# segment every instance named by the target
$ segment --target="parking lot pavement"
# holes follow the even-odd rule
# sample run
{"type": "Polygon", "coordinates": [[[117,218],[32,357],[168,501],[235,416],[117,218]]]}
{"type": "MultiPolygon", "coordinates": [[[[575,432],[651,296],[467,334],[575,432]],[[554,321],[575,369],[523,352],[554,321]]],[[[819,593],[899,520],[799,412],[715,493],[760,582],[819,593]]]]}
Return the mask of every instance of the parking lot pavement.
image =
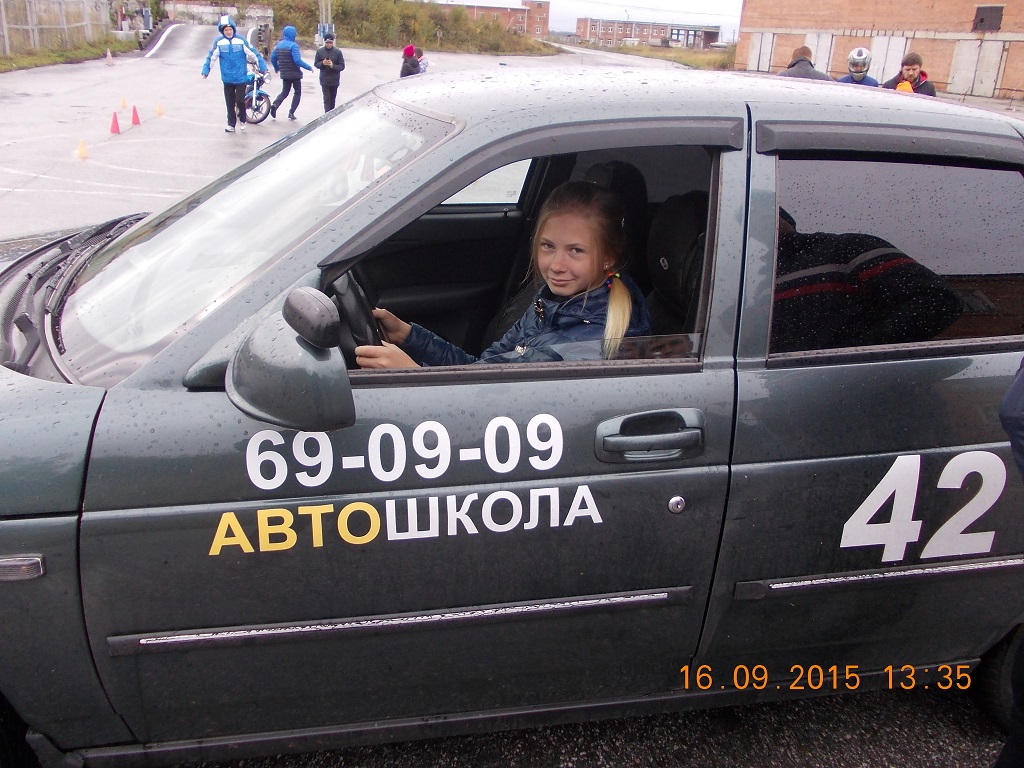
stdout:
{"type": "MultiPolygon", "coordinates": [[[[199,75],[203,60],[217,32],[213,26],[175,25],[145,52],[116,57],[110,66],[103,60],[71,65],[59,65],[0,74],[0,212],[0,240],[96,223],[129,213],[158,210],[207,183],[322,113],[322,98],[316,74],[306,73],[298,120],[272,119],[231,135],[223,131],[226,120],[221,83],[216,65],[208,80],[199,75]],[[111,131],[116,118],[118,133],[111,131]]],[[[617,61],[644,67],[673,67],[672,63],[606,54],[511,57],[428,52],[432,73],[455,69],[533,66],[595,66],[617,61]]],[[[399,76],[400,52],[346,48],[339,103],[399,76]]],[[[275,76],[266,89],[275,97],[280,91],[280,81],[275,76]]],[[[302,56],[311,62],[314,51],[305,49],[302,56]]]]}

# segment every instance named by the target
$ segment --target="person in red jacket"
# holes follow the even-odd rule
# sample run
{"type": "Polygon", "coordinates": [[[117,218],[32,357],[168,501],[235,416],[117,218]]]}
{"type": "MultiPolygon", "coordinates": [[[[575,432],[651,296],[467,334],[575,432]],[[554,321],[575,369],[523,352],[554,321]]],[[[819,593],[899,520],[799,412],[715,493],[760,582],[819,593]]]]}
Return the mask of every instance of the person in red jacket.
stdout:
{"type": "Polygon", "coordinates": [[[927,74],[922,68],[923,60],[919,53],[910,52],[904,57],[901,63],[901,72],[895,77],[883,83],[882,87],[895,90],[901,82],[908,82],[915,93],[936,97],[936,90],[933,82],[929,80],[927,74]]]}

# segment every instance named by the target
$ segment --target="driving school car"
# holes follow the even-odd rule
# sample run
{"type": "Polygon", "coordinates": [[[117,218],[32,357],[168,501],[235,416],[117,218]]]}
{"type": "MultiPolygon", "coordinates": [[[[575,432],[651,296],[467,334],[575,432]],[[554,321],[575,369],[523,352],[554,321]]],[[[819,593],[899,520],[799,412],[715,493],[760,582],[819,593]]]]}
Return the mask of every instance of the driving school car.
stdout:
{"type": "Polygon", "coordinates": [[[1024,350],[1024,124],[1009,117],[875,89],[726,73],[517,70],[436,76],[384,85],[314,122],[162,213],[110,222],[4,262],[0,285],[3,460],[0,464],[0,615],[4,616],[0,764],[151,765],[873,688],[979,690],[995,715],[1006,716],[1009,653],[1024,619],[1024,495],[997,412],[1024,350]],[[530,236],[540,203],[557,184],[581,178],[615,189],[627,203],[632,275],[645,293],[654,331],[594,360],[511,361],[361,372],[352,348],[380,340],[369,308],[381,305],[477,355],[530,306],[535,287],[529,275],[530,236]]]}

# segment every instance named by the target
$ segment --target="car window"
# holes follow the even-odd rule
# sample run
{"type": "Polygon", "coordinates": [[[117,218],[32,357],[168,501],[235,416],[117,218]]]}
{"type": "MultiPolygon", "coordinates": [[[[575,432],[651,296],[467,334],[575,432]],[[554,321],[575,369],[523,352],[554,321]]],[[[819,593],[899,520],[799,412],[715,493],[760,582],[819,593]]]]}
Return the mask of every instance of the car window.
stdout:
{"type": "Polygon", "coordinates": [[[378,306],[421,328],[407,345],[416,361],[429,368],[465,366],[469,362],[606,364],[613,361],[698,359],[701,353],[710,271],[707,238],[714,152],[699,145],[620,148],[523,160],[488,173],[405,228],[358,266],[357,277],[378,306]],[[564,311],[544,293],[545,283],[530,267],[534,229],[543,201],[559,183],[586,181],[616,191],[625,206],[621,224],[629,256],[618,280],[630,286],[634,315],[623,338],[615,345],[601,343],[607,284],[588,293],[578,310],[584,315],[597,306],[600,325],[585,329],[578,335],[547,334],[534,326],[546,324],[545,315],[564,311]],[[493,202],[501,198],[503,184],[509,200],[521,198],[515,211],[459,209],[468,201],[493,202]],[[469,357],[443,347],[449,343],[469,357]],[[527,338],[509,338],[521,330],[527,338]],[[526,182],[531,167],[538,171],[526,182]]]}
{"type": "Polygon", "coordinates": [[[887,345],[921,345],[929,342],[938,349],[952,341],[1000,338],[1024,333],[1024,200],[1024,178],[1018,169],[910,162],[782,158],[778,162],[779,220],[770,349],[774,353],[887,345]]]}
{"type": "Polygon", "coordinates": [[[481,205],[514,204],[519,201],[525,181],[531,165],[532,160],[522,160],[499,168],[486,174],[446,200],[442,205],[481,205]]]}

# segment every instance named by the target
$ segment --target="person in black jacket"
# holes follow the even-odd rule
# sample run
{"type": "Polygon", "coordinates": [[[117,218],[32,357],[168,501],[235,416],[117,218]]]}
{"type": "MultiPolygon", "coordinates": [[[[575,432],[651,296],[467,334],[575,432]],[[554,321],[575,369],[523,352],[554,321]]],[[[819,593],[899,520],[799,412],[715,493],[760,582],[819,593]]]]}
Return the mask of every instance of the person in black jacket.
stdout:
{"type": "Polygon", "coordinates": [[[911,52],[904,57],[901,63],[901,70],[899,74],[882,84],[883,89],[896,89],[901,82],[906,82],[910,84],[914,93],[935,97],[936,91],[934,83],[928,79],[927,73],[922,69],[923,59],[919,54],[911,52]]]}
{"type": "Polygon", "coordinates": [[[812,60],[813,53],[808,46],[800,46],[793,51],[792,59],[787,68],[777,73],[780,76],[831,81],[833,79],[829,75],[814,68],[812,60]]]}
{"type": "Polygon", "coordinates": [[[928,341],[949,327],[964,310],[958,295],[939,276],[882,238],[864,233],[798,233],[793,217],[780,207],[776,278],[773,302],[770,351],[774,353],[928,341]]]}
{"type": "Polygon", "coordinates": [[[410,44],[403,49],[403,57],[400,77],[406,77],[412,75],[419,74],[420,71],[419,60],[415,52],[415,47],[410,44]]]}
{"type": "MultiPolygon", "coordinates": [[[[1024,764],[1024,642],[1018,642],[1011,669],[1012,706],[1010,716],[1008,738],[993,768],[1021,768],[1024,764]]],[[[1016,375],[1000,406],[999,414],[1002,425],[1009,437],[1013,456],[1020,471],[1024,476],[1024,361],[1016,375]]]]}
{"type": "Polygon", "coordinates": [[[324,112],[328,112],[335,108],[337,95],[340,79],[340,73],[345,67],[344,58],[341,51],[334,46],[335,38],[333,34],[329,33],[324,36],[324,44],[315,54],[314,65],[320,72],[319,78],[323,96],[324,112]]]}

